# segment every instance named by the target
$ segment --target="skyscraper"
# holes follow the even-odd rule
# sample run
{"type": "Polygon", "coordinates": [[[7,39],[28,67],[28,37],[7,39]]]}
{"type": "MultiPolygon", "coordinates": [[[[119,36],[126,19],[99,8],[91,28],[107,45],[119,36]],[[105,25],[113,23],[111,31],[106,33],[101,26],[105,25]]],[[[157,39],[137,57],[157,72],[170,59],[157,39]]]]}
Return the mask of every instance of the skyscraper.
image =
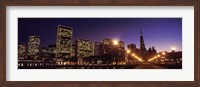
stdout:
{"type": "Polygon", "coordinates": [[[72,28],[71,27],[60,25],[58,25],[57,34],[57,35],[56,49],[57,49],[56,57],[71,58],[72,52],[72,33],[73,35],[72,28]]]}
{"type": "Polygon", "coordinates": [[[36,36],[32,35],[34,36],[29,36],[28,47],[28,54],[31,55],[36,55],[39,51],[40,44],[40,40],[39,36],[36,36]]]}
{"type": "Polygon", "coordinates": [[[143,35],[141,30],[140,32],[140,54],[143,59],[146,60],[144,57],[146,56],[147,52],[145,45],[143,35]]]}

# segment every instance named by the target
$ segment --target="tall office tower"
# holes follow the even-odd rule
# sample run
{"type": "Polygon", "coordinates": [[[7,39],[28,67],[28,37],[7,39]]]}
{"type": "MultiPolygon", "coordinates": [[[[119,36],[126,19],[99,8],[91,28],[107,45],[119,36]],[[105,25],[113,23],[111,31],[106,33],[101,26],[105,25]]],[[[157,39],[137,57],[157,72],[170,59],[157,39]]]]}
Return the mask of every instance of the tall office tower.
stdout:
{"type": "Polygon", "coordinates": [[[57,34],[57,35],[56,49],[57,49],[56,57],[69,58],[71,58],[72,54],[72,39],[73,29],[71,27],[60,25],[58,25],[57,34]]]}
{"type": "Polygon", "coordinates": [[[77,58],[83,58],[87,57],[94,56],[94,45],[92,41],[83,39],[77,39],[75,42],[75,46],[76,44],[75,48],[76,48],[75,54],[77,58]]]}
{"type": "Polygon", "coordinates": [[[31,55],[37,55],[39,52],[40,43],[40,39],[39,36],[36,36],[32,35],[34,36],[29,36],[28,47],[28,54],[31,55]]]}
{"type": "Polygon", "coordinates": [[[140,31],[140,54],[143,59],[146,60],[145,58],[144,58],[147,53],[147,50],[146,50],[144,41],[142,31],[140,31]]]}

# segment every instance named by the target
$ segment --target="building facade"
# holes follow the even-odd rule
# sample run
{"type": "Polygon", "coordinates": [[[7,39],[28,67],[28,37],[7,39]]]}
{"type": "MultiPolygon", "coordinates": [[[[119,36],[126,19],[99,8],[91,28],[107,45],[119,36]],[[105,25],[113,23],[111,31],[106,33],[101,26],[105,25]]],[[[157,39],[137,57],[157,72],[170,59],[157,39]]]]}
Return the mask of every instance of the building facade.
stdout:
{"type": "Polygon", "coordinates": [[[27,53],[27,49],[26,44],[19,44],[18,47],[18,58],[20,59],[24,59],[27,53]]]}
{"type": "Polygon", "coordinates": [[[40,43],[40,39],[39,36],[29,36],[28,47],[28,54],[31,55],[37,55],[39,52],[40,43]]]}
{"type": "Polygon", "coordinates": [[[57,49],[56,57],[71,58],[72,52],[72,39],[73,29],[70,27],[65,26],[61,25],[58,25],[57,34],[57,35],[56,49],[57,49]]]}
{"type": "Polygon", "coordinates": [[[103,38],[103,43],[102,41],[100,52],[102,55],[105,54],[111,54],[113,49],[113,43],[112,39],[107,38],[103,38]]]}
{"type": "Polygon", "coordinates": [[[92,41],[83,39],[77,39],[75,42],[76,47],[75,45],[75,47],[76,51],[75,49],[75,54],[77,58],[84,58],[92,56],[94,56],[94,45],[92,41]]]}

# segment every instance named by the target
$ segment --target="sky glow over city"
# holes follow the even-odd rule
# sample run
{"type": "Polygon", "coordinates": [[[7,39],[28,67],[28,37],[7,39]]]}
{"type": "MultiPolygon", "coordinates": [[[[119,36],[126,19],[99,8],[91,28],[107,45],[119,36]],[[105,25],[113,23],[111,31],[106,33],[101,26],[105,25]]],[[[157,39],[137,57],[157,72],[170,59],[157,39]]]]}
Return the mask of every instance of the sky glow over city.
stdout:
{"type": "Polygon", "coordinates": [[[140,45],[140,30],[142,30],[143,35],[145,44],[147,49],[150,47],[154,46],[155,48],[158,52],[163,51],[170,51],[173,49],[180,51],[182,51],[182,18],[19,18],[18,21],[18,42],[21,43],[28,43],[29,36],[32,35],[37,35],[40,37],[41,41],[41,47],[46,47],[51,44],[55,44],[56,42],[57,26],[59,25],[63,25],[68,26],[73,28],[73,42],[78,38],[89,39],[87,40],[102,42],[103,38],[107,38],[120,40],[125,42],[125,45],[127,49],[127,45],[132,43],[136,45],[138,49],[140,45]]]}

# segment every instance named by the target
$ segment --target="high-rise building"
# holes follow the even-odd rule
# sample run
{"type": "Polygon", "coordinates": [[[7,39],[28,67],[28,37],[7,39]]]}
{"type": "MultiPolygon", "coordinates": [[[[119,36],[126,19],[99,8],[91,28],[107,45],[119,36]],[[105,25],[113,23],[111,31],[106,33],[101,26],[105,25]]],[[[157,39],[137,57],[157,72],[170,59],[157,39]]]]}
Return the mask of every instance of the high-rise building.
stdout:
{"type": "Polygon", "coordinates": [[[145,45],[143,35],[141,30],[140,32],[140,54],[143,59],[146,60],[145,57],[147,53],[147,51],[145,45]]]}
{"type": "Polygon", "coordinates": [[[76,51],[75,54],[77,58],[84,58],[92,56],[94,56],[94,45],[92,41],[84,39],[77,39],[75,42],[76,51]]]}
{"type": "Polygon", "coordinates": [[[72,39],[73,29],[71,27],[60,25],[58,25],[57,34],[57,35],[56,49],[57,49],[56,57],[71,58],[72,52],[72,39]]]}
{"type": "Polygon", "coordinates": [[[28,54],[31,55],[37,55],[39,52],[40,43],[40,39],[39,36],[29,36],[28,47],[28,54]]]}
{"type": "Polygon", "coordinates": [[[20,59],[24,59],[25,56],[27,52],[27,49],[26,44],[19,44],[18,47],[18,58],[20,59]]]}

